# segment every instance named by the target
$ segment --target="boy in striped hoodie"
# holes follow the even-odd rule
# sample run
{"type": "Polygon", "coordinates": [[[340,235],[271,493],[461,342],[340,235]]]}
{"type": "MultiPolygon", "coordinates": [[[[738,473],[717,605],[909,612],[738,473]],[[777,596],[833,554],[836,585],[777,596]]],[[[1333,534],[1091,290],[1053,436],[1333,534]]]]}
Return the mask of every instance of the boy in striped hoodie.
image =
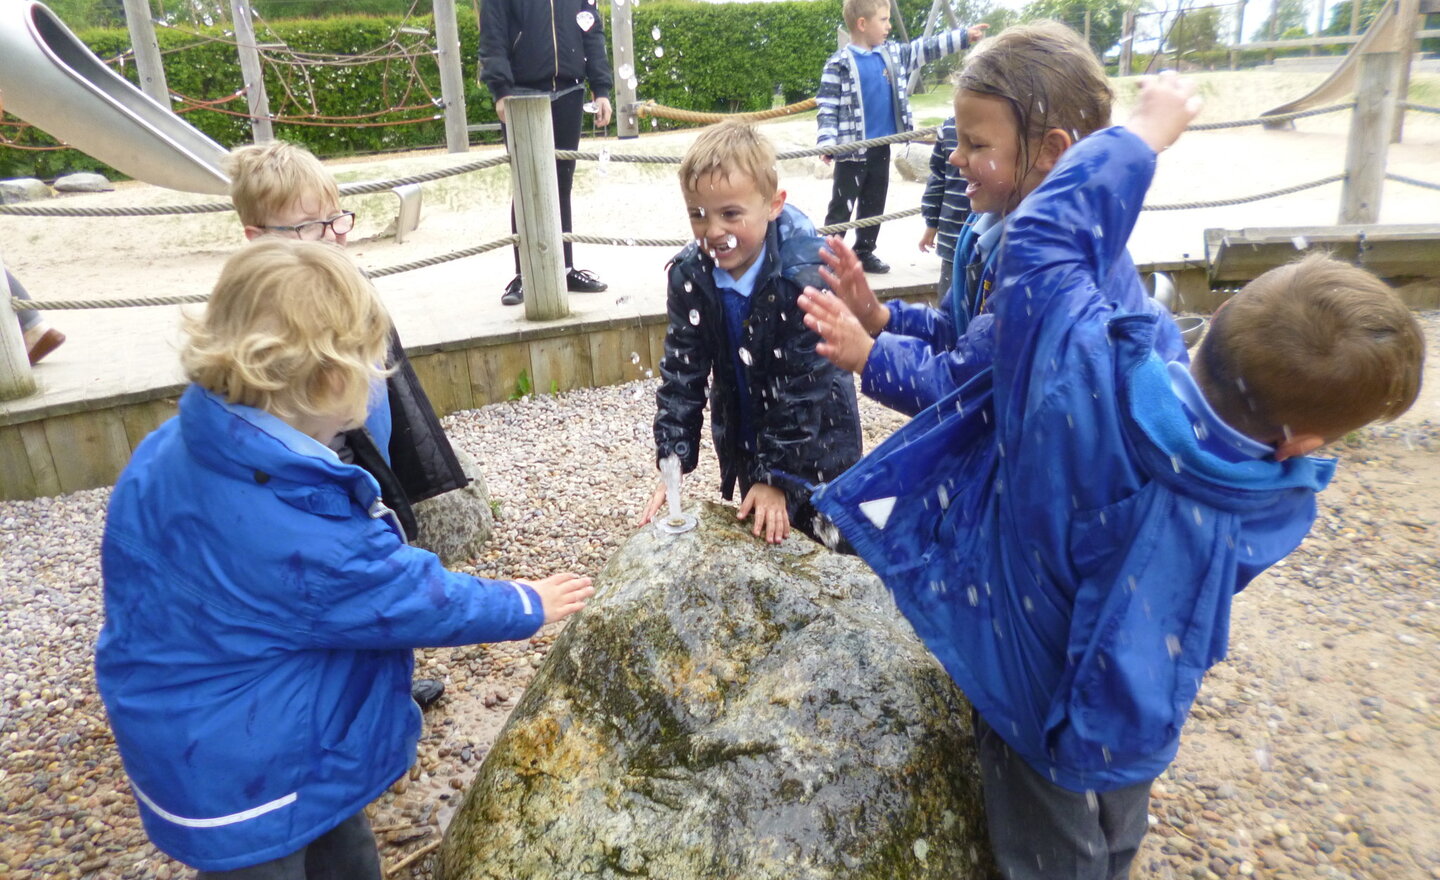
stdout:
{"type": "MultiPolygon", "coordinates": [[[[913,120],[908,101],[908,78],[925,63],[965,49],[982,37],[988,25],[980,24],[901,44],[887,40],[891,28],[889,0],[844,0],[843,15],[852,41],[829,58],[823,71],[818,96],[818,147],[838,146],[912,130],[913,120]]],[[[828,164],[837,157],[831,200],[824,224],[846,223],[854,212],[858,220],[883,214],[888,190],[890,147],[886,145],[822,158],[828,164]]],[[[885,273],[890,267],[874,254],[879,226],[858,229],[854,249],[867,273],[885,273]]]]}

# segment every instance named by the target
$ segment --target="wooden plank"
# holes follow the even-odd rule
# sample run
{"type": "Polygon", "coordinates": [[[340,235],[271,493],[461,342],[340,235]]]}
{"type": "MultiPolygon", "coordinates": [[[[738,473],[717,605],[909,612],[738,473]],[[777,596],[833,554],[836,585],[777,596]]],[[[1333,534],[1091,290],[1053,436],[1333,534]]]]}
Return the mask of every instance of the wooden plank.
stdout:
{"type": "Polygon", "coordinates": [[[660,375],[659,365],[665,354],[665,341],[668,328],[668,323],[658,323],[649,325],[645,328],[648,336],[651,361],[654,365],[656,376],[660,375]]]}
{"type": "Polygon", "coordinates": [[[1360,265],[1385,278],[1440,277],[1440,224],[1414,224],[1405,226],[1361,225],[1318,227],[1267,228],[1233,230],[1209,229],[1205,231],[1206,253],[1212,281],[1247,281],[1268,270],[1292,261],[1306,251],[1317,250],[1360,265]]]}
{"type": "Polygon", "coordinates": [[[537,340],[530,343],[530,355],[535,394],[549,394],[590,386],[592,373],[590,348],[583,338],[571,337],[561,337],[543,340],[537,340]]]}
{"type": "Polygon", "coordinates": [[[62,491],[55,462],[52,457],[43,422],[27,422],[18,426],[28,459],[35,486],[35,497],[59,495],[62,491]]]}
{"type": "Polygon", "coordinates": [[[646,377],[647,370],[652,374],[657,373],[656,362],[651,352],[649,333],[642,327],[627,327],[592,333],[589,336],[593,384],[597,387],[618,384],[646,377]]]}
{"type": "Polygon", "coordinates": [[[44,429],[61,491],[65,493],[112,484],[130,458],[130,447],[123,420],[114,409],[51,418],[45,421],[44,429]]]}
{"type": "Polygon", "coordinates": [[[468,362],[464,351],[441,351],[410,359],[437,414],[442,416],[459,410],[474,408],[470,382],[468,362]]]}
{"type": "Polygon", "coordinates": [[[118,408],[123,422],[129,446],[132,453],[144,438],[177,413],[177,399],[165,399],[145,402],[118,408]]]}
{"type": "Polygon", "coordinates": [[[522,372],[528,377],[532,377],[529,346],[524,341],[471,349],[467,353],[467,358],[474,405],[478,407],[511,399],[517,392],[519,379],[522,372]]]}
{"type": "Polygon", "coordinates": [[[35,478],[32,472],[29,458],[19,426],[0,427],[0,498],[7,500],[27,500],[38,496],[35,478]]]}

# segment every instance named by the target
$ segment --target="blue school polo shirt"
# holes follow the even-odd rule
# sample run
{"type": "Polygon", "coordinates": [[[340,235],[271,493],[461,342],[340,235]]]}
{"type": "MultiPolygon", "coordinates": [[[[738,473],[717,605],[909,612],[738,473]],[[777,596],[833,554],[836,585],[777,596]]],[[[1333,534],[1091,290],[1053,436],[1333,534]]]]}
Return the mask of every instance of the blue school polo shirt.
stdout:
{"type": "Polygon", "coordinates": [[[894,91],[889,80],[888,72],[884,59],[876,49],[863,49],[851,43],[850,48],[859,73],[859,80],[865,126],[865,138],[870,139],[896,133],[894,102],[894,91]]]}
{"type": "Polygon", "coordinates": [[[737,279],[719,266],[714,267],[712,275],[717,288],[721,293],[726,324],[730,358],[736,377],[740,408],[740,435],[742,448],[751,455],[758,449],[745,363],[739,353],[746,336],[745,325],[751,315],[752,295],[765,260],[767,246],[763,246],[748,270],[737,279]]]}

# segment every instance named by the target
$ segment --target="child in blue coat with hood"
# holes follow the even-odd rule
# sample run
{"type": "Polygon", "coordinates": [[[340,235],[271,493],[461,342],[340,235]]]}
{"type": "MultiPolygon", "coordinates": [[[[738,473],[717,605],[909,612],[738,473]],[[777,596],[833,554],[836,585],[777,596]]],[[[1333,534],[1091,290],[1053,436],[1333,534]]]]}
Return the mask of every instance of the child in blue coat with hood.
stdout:
{"type": "MultiPolygon", "coordinates": [[[[1138,280],[1119,262],[1161,151],[1176,139],[1199,108],[1192,89],[1171,74],[1145,84],[1132,120],[1078,142],[1010,220],[989,323],[969,378],[817,495],[815,501],[893,591],[898,605],[973,704],[990,837],[1002,875],[1011,878],[1125,878],[1147,827],[1148,788],[1177,753],[1180,731],[1207,668],[1225,656],[1232,595],[1298,545],[1315,519],[1315,493],[1327,485],[1336,463],[1307,454],[1365,424],[1403,414],[1419,393],[1424,340],[1412,315],[1389,287],[1362,270],[1319,256],[1264,273],[1220,309],[1190,368],[1156,354],[1157,332],[1168,320],[1157,307],[1130,308],[1121,293],[1138,280]]],[[[870,337],[835,297],[808,290],[801,303],[834,362],[852,368],[864,363],[870,337]]]]}
{"type": "Polygon", "coordinates": [[[336,433],[364,422],[374,395],[383,393],[390,320],[373,289],[350,260],[331,244],[266,237],[228,260],[202,318],[190,322],[181,360],[192,383],[181,397],[178,414],[141,442],[111,495],[102,549],[106,617],[96,650],[96,679],[147,833],[158,848],[210,877],[221,871],[228,880],[380,880],[378,853],[362,809],[411,767],[420,730],[420,709],[411,698],[412,648],[528,638],[542,625],[579,610],[593,591],[587,578],[564,572],[538,581],[493,581],[449,572],[432,553],[409,546],[374,477],[326,446],[336,433]]]}

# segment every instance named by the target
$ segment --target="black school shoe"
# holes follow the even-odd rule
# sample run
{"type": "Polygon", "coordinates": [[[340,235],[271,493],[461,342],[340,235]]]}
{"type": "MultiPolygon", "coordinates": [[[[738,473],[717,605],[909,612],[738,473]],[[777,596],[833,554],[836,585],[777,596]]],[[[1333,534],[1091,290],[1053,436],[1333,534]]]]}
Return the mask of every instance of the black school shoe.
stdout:
{"type": "Polygon", "coordinates": [[[592,293],[602,292],[608,289],[608,284],[599,280],[592,272],[572,268],[567,271],[566,278],[567,289],[571,292],[592,293]]]}
{"type": "Polygon", "coordinates": [[[434,705],[443,694],[445,689],[441,681],[433,679],[420,679],[412,682],[412,697],[423,711],[434,705]]]}
{"type": "Polygon", "coordinates": [[[884,274],[889,272],[891,268],[890,265],[871,253],[857,255],[862,268],[865,273],[874,274],[884,274]]]}
{"type": "Polygon", "coordinates": [[[502,304],[507,306],[523,304],[524,295],[521,276],[517,274],[506,287],[501,299],[502,304]]]}

